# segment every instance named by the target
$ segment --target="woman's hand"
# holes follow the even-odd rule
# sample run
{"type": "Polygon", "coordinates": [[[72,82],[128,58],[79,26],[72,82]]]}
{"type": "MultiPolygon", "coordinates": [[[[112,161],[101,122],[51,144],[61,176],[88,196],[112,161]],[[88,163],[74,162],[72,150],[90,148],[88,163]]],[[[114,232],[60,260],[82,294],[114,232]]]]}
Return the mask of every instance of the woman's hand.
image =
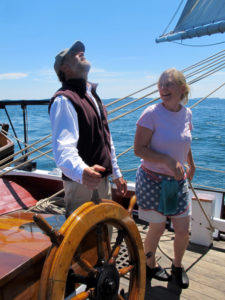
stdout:
{"type": "Polygon", "coordinates": [[[196,166],[192,165],[188,167],[186,171],[187,174],[187,178],[191,181],[193,179],[195,172],[195,167],[196,166]]]}
{"type": "Polygon", "coordinates": [[[191,148],[190,147],[187,158],[188,167],[186,173],[187,171],[187,176],[190,181],[193,179],[195,172],[195,165],[194,160],[192,154],[191,148]]]}
{"type": "Polygon", "coordinates": [[[167,160],[167,164],[170,169],[173,173],[175,180],[182,180],[184,177],[184,169],[180,162],[177,161],[170,157],[168,157],[167,160]]]}

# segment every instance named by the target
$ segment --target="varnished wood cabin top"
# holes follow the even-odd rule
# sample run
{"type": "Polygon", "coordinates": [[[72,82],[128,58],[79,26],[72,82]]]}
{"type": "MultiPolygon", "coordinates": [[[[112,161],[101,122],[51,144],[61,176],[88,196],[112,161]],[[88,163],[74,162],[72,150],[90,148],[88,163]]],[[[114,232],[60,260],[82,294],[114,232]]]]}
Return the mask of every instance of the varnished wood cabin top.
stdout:
{"type": "MultiPolygon", "coordinates": [[[[15,212],[13,213],[7,214],[0,216],[0,288],[9,281],[37,263],[37,261],[42,259],[46,256],[47,250],[51,244],[50,239],[37,228],[32,219],[33,213],[15,212]]],[[[65,220],[63,216],[41,215],[52,225],[59,228],[65,220]]]]}

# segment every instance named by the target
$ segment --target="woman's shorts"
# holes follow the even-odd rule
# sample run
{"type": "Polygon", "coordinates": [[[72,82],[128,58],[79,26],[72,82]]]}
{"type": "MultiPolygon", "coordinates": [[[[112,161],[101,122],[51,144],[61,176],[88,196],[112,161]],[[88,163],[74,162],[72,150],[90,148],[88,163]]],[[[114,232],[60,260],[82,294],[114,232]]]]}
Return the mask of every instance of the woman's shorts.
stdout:
{"type": "MultiPolygon", "coordinates": [[[[156,211],[152,210],[144,210],[139,207],[138,211],[138,215],[139,219],[143,220],[149,223],[149,222],[154,223],[161,223],[166,222],[167,216],[164,215],[156,211]]],[[[191,215],[191,206],[189,205],[188,207],[182,214],[171,216],[168,218],[174,219],[186,217],[191,215]]]]}
{"type": "Polygon", "coordinates": [[[162,200],[167,206],[167,204],[171,205],[171,201],[174,202],[174,192],[171,198],[170,190],[167,191],[163,190],[165,186],[164,184],[166,180],[166,187],[170,187],[170,182],[173,186],[175,179],[173,177],[159,174],[147,170],[141,166],[137,171],[136,182],[136,191],[137,201],[139,208],[139,217],[144,220],[148,222],[164,222],[167,217],[172,217],[179,218],[191,215],[191,202],[189,196],[189,192],[187,180],[180,180],[175,182],[177,186],[175,193],[177,199],[173,208],[173,213],[168,213],[164,210],[162,210],[162,200]]]}

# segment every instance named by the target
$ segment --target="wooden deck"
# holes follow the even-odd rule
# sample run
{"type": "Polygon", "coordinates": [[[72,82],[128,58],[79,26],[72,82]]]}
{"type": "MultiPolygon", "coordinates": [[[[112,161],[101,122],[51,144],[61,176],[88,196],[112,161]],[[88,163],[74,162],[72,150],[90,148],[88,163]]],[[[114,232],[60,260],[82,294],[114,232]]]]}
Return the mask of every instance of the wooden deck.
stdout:
{"type": "MultiPolygon", "coordinates": [[[[174,282],[163,282],[152,279],[152,281],[147,280],[146,285],[146,291],[145,300],[165,300],[176,300],[180,299],[187,300],[206,300],[210,299],[221,300],[225,300],[225,240],[214,241],[212,246],[209,248],[190,243],[183,259],[183,263],[189,277],[190,283],[189,288],[181,290],[174,282]]],[[[166,230],[160,241],[160,249],[157,250],[157,256],[159,259],[159,263],[166,268],[170,274],[171,268],[171,260],[165,256],[167,255],[171,258],[173,255],[173,245],[174,233],[170,231],[166,230]],[[162,249],[163,253],[159,250],[162,249]]],[[[147,227],[143,225],[138,225],[143,241],[147,232],[147,227]]],[[[129,280],[123,279],[121,286],[126,290],[129,280]]]]}

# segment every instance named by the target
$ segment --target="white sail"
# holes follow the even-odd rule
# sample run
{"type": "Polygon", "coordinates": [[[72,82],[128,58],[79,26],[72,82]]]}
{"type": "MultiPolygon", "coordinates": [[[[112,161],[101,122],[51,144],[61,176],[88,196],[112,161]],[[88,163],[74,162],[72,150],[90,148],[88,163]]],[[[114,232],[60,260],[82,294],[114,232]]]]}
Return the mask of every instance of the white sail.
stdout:
{"type": "Polygon", "coordinates": [[[207,35],[211,35],[217,33],[221,33],[225,32],[225,0],[188,0],[186,4],[179,20],[174,30],[171,32],[165,34],[156,39],[157,43],[161,42],[179,40],[187,39],[207,35]]]}

